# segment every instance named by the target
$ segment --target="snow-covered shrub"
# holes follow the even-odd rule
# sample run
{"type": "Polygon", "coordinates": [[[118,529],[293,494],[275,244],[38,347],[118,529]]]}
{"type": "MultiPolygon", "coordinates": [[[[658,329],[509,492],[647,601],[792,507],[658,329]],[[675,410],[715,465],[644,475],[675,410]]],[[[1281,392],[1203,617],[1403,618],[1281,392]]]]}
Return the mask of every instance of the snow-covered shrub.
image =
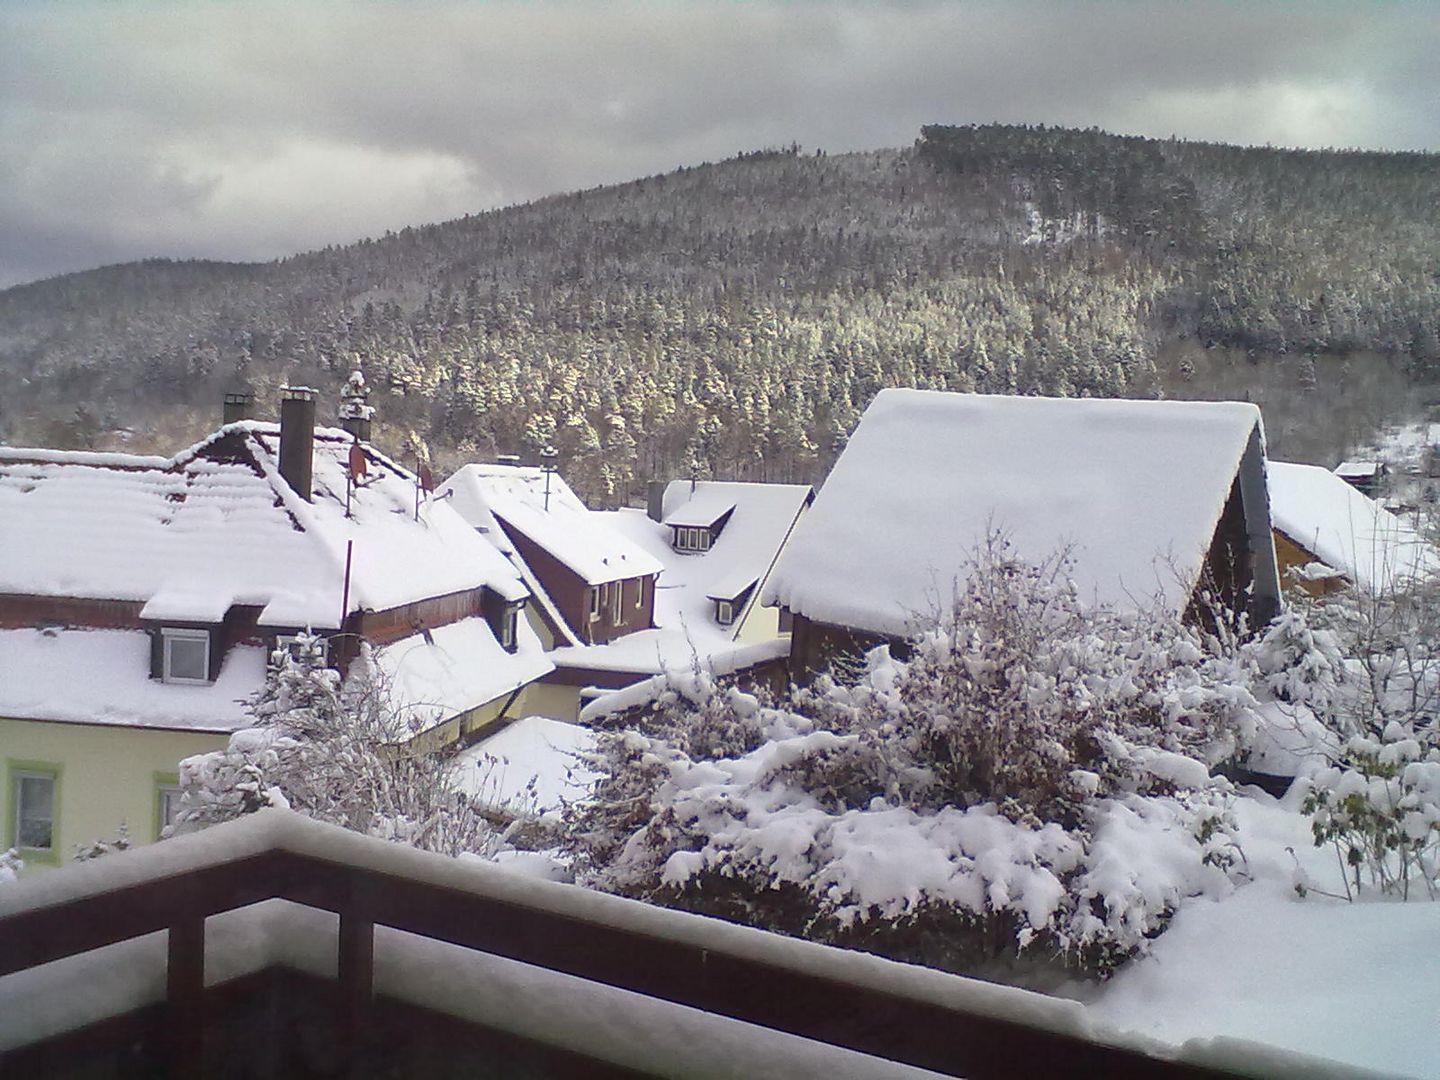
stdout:
{"type": "Polygon", "coordinates": [[[75,846],[72,855],[74,861],[85,862],[120,851],[128,850],[132,845],[127,825],[122,822],[118,828],[116,836],[110,839],[100,838],[88,844],[75,846]]]}
{"type": "Polygon", "coordinates": [[[950,607],[914,639],[907,661],[876,648],[853,677],[823,677],[782,703],[767,703],[698,675],[681,680],[629,729],[603,735],[595,764],[605,776],[589,802],[571,809],[570,839],[582,880],[600,887],[939,966],[970,970],[987,958],[1021,951],[1104,974],[1146,946],[1188,895],[1225,892],[1239,863],[1225,781],[1211,780],[1208,766],[1232,751],[1239,722],[1252,703],[1234,659],[1214,654],[1200,635],[1174,618],[1083,608],[1059,558],[1038,566],[1021,562],[998,539],[984,550],[950,607]]]}
{"type": "Polygon", "coordinates": [[[225,750],[195,756],[180,762],[181,799],[175,829],[183,833],[269,806],[280,806],[366,834],[449,854],[491,849],[499,837],[484,816],[455,786],[446,756],[406,743],[408,731],[367,653],[354,662],[347,680],[325,665],[323,643],[303,634],[295,650],[277,649],[266,686],[251,706],[257,725],[233,733],[225,750]]]}
{"type": "Polygon", "coordinates": [[[1348,896],[1357,896],[1366,882],[1383,893],[1405,898],[1440,895],[1440,599],[1436,583],[1411,583],[1374,595],[1353,591],[1334,594],[1312,604],[1292,608],[1251,651],[1258,671],[1280,708],[1319,725],[1322,731],[1309,748],[1325,760],[1299,779],[1317,847],[1332,844],[1342,865],[1348,896]]]}
{"type": "Polygon", "coordinates": [[[0,851],[0,885],[15,881],[25,865],[14,848],[0,851]]]}

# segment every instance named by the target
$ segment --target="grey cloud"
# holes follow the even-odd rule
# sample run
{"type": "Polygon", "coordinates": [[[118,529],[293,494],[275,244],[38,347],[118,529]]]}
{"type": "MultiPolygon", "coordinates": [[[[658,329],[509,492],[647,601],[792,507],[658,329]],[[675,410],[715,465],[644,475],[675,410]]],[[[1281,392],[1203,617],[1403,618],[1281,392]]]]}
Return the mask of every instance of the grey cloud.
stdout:
{"type": "Polygon", "coordinates": [[[834,151],[909,144],[924,122],[1045,122],[1243,142],[1440,148],[1436,55],[1440,15],[1423,5],[1021,2],[868,4],[774,1],[742,4],[428,4],[74,5],[0,10],[0,285],[110,259],[163,253],[258,259],[443,216],[634,176],[791,139],[834,151]]]}

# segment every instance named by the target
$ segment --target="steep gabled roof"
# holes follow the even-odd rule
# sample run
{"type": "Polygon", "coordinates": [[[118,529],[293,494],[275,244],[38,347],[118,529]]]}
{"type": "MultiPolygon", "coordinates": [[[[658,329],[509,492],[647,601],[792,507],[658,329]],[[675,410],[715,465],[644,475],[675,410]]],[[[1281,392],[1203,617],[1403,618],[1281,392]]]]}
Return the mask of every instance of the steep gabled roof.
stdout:
{"type": "Polygon", "coordinates": [[[706,552],[677,557],[661,584],[684,580],[709,599],[734,599],[766,577],[799,515],[815,494],[809,485],[708,481],[675,481],[666,486],[662,499],[665,525],[707,525],[725,517],[725,526],[706,552]]]}
{"type": "Polygon", "coordinates": [[[234,604],[261,606],[263,625],[337,628],[340,622],[347,552],[351,552],[349,611],[380,610],[485,585],[514,600],[527,594],[513,566],[443,502],[425,500],[416,517],[414,475],[362,443],[369,476],[350,496],[351,517],[346,516],[346,464],[353,438],[341,430],[320,428],[315,433],[313,503],[300,498],[278,472],[279,426],[246,420],[226,427],[172,458],[0,448],[0,593],[144,602],[146,617],[212,621],[234,604]]]}
{"type": "Polygon", "coordinates": [[[1316,466],[1269,461],[1268,472],[1271,512],[1275,528],[1291,541],[1360,588],[1370,592],[1381,592],[1440,571],[1440,553],[1411,526],[1364,495],[1337,474],[1316,466]]]}
{"type": "Polygon", "coordinates": [[[658,574],[663,567],[652,556],[604,523],[581,502],[557,472],[547,476],[540,468],[492,464],[471,464],[462,467],[436,490],[443,496],[449,491],[457,512],[473,527],[496,533],[495,525],[517,531],[545,550],[590,585],[658,574]]]}
{"type": "MultiPolygon", "coordinates": [[[[1260,413],[1254,405],[1233,403],[1044,399],[893,389],[879,392],[786,549],[762,598],[815,620],[900,636],[947,600],[988,531],[1004,531],[1020,556],[1038,561],[1066,547],[1074,557],[1074,577],[1086,597],[1128,608],[1156,601],[1178,610],[1187,605],[1243,459],[1260,455],[1260,413]]],[[[1246,500],[1246,516],[1264,517],[1263,499],[1246,500]]]]}

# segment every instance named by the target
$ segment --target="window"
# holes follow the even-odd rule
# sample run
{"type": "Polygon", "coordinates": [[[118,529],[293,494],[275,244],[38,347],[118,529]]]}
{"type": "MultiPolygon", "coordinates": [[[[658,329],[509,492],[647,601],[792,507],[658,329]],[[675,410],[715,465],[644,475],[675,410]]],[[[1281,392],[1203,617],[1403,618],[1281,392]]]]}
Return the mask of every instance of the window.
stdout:
{"type": "Polygon", "coordinates": [[[589,589],[589,618],[591,622],[599,620],[602,604],[601,587],[597,586],[589,589]]]}
{"type": "Polygon", "coordinates": [[[636,584],[635,608],[639,609],[643,608],[646,585],[647,578],[637,578],[636,584]]]}
{"type": "Polygon", "coordinates": [[[699,552],[707,551],[710,547],[711,535],[709,528],[697,527],[676,527],[675,544],[676,550],[699,552]]]}
{"type": "Polygon", "coordinates": [[[731,625],[734,620],[733,601],[725,600],[721,600],[717,602],[717,621],[722,625],[731,625]]]}
{"type": "Polygon", "coordinates": [[[514,651],[516,647],[516,636],[517,630],[518,608],[513,606],[507,606],[500,619],[499,642],[507,651],[514,651]]]}
{"type": "MultiPolygon", "coordinates": [[[[294,635],[276,635],[276,650],[286,649],[294,660],[299,661],[303,660],[302,651],[303,640],[300,634],[294,635]]],[[[319,666],[329,666],[329,639],[315,635],[310,639],[319,650],[319,666]]]]}
{"type": "Polygon", "coordinates": [[[156,839],[163,837],[165,829],[173,825],[179,809],[181,792],[177,778],[171,774],[157,777],[156,790],[156,839]]]}
{"type": "Polygon", "coordinates": [[[209,632],[202,630],[164,628],[162,632],[163,640],[163,658],[162,679],[168,683],[209,683],[209,632]]]}
{"type": "Polygon", "coordinates": [[[55,848],[55,834],[58,775],[55,771],[19,767],[11,772],[13,796],[13,820],[11,846],[22,851],[54,852],[55,848]]]}

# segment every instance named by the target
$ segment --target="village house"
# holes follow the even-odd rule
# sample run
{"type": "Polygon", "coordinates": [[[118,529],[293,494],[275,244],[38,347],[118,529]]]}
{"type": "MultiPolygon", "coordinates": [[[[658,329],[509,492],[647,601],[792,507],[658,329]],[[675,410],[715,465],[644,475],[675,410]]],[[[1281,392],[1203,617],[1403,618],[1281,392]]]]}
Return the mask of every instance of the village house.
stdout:
{"type": "Polygon", "coordinates": [[[331,664],[344,669],[368,644],[398,709],[397,737],[447,743],[524,709],[524,690],[552,668],[522,612],[530,594],[512,564],[445,501],[430,497],[419,478],[360,439],[368,433],[368,406],[348,401],[347,430],[315,427],[315,392],[295,387],[283,392],[279,425],[248,419],[249,399],[228,399],[225,426],[173,457],[0,448],[0,850],[14,845],[28,866],[59,862],[77,845],[112,837],[123,824],[135,843],[156,839],[175,811],[177,763],[186,756],[223,747],[230,732],[251,723],[244,701],[263,686],[269,653],[303,630],[325,637],[331,664]]]}
{"type": "Polygon", "coordinates": [[[721,674],[773,660],[785,650],[775,611],[758,605],[759,587],[814,493],[808,485],[680,481],[654,487],[650,510],[590,511],[551,465],[534,467],[503,461],[463,466],[436,489],[475,529],[502,547],[535,597],[527,612],[555,667],[529,694],[533,709],[548,716],[574,721],[585,699],[636,683],[670,669],[700,663],[721,674]]]}
{"type": "Polygon", "coordinates": [[[1440,571],[1440,554],[1415,528],[1364,494],[1340,475],[1316,466],[1270,461],[1267,470],[1278,569],[1284,581],[1317,596],[1352,586],[1372,595],[1388,593],[1440,571]]]}
{"type": "Polygon", "coordinates": [[[1254,405],[1230,403],[1026,398],[892,389],[881,391],[866,412],[761,594],[793,617],[791,670],[798,678],[822,668],[836,653],[855,653],[883,641],[901,642],[942,609],[990,532],[1004,533],[1018,556],[1036,561],[1067,551],[1082,598],[1127,609],[1155,605],[1200,617],[1193,599],[1201,586],[1227,606],[1248,611],[1254,626],[1269,621],[1281,602],[1267,505],[1261,417],[1254,405]]]}

